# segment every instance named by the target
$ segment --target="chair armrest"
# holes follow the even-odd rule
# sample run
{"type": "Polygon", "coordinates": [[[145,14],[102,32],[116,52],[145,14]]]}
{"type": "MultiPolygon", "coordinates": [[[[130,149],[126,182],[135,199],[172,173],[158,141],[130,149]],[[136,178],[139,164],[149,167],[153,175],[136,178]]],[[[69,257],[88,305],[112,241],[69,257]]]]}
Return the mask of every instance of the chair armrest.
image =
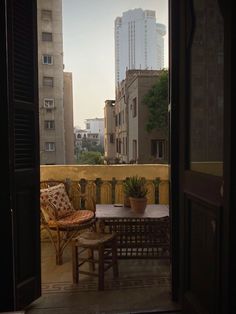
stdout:
{"type": "Polygon", "coordinates": [[[48,223],[49,220],[54,220],[55,222],[58,218],[58,213],[57,209],[55,205],[49,201],[45,202],[42,202],[40,206],[42,217],[45,222],[48,223]]]}

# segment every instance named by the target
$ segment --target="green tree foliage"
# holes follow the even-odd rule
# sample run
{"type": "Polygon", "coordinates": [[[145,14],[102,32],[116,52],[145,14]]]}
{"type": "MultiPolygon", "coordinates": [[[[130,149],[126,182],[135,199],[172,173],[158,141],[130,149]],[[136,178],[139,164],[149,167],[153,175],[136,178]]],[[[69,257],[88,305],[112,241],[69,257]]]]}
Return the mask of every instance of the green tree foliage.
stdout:
{"type": "Polygon", "coordinates": [[[161,129],[165,132],[168,132],[168,70],[163,70],[156,84],[150,89],[148,93],[144,96],[143,103],[148,106],[149,112],[149,117],[148,122],[146,126],[147,131],[150,132],[155,129],[161,129]]]}
{"type": "Polygon", "coordinates": [[[93,141],[89,141],[85,138],[83,138],[82,141],[82,148],[84,148],[88,151],[92,151],[101,152],[99,153],[104,154],[104,150],[102,146],[102,145],[99,144],[98,146],[97,144],[92,142],[93,141]]]}
{"type": "Polygon", "coordinates": [[[100,152],[88,151],[84,151],[80,153],[78,160],[77,159],[78,164],[103,164],[103,160],[102,156],[100,152]]]}

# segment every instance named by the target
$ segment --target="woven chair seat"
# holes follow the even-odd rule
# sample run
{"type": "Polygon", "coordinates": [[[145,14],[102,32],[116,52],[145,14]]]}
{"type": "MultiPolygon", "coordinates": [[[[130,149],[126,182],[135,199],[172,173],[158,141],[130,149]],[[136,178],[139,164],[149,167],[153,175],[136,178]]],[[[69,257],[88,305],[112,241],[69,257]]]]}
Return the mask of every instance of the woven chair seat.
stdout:
{"type": "Polygon", "coordinates": [[[96,247],[100,245],[105,244],[110,241],[113,240],[116,235],[114,234],[107,234],[103,233],[95,232],[88,231],[83,233],[76,238],[77,245],[83,247],[96,247]]]}
{"type": "Polygon", "coordinates": [[[67,216],[63,218],[56,220],[58,221],[53,220],[49,220],[48,223],[49,227],[57,227],[72,228],[74,229],[79,227],[80,225],[85,223],[91,220],[94,216],[94,212],[93,212],[89,210],[78,210],[67,216]]]}

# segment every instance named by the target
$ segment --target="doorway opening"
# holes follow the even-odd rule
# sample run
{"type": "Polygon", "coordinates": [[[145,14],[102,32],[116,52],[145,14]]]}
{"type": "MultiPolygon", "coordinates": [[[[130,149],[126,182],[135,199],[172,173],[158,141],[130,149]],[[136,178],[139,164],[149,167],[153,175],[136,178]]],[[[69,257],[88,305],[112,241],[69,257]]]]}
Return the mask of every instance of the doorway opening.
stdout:
{"type": "MultiPolygon", "coordinates": [[[[121,182],[127,177],[134,175],[145,177],[149,192],[147,203],[169,205],[169,197],[168,86],[168,25],[168,7],[165,0],[159,3],[143,1],[143,8],[137,3],[137,9],[132,2],[130,7],[121,3],[120,7],[114,4],[108,7],[99,2],[98,12],[109,15],[110,30],[106,33],[107,26],[102,17],[96,22],[97,28],[101,30],[100,36],[94,36],[95,28],[83,17],[90,12],[91,21],[93,16],[90,6],[78,2],[72,5],[65,2],[58,6],[58,0],[54,0],[51,4],[40,1],[38,7],[39,66],[40,102],[40,120],[41,136],[40,140],[41,180],[71,181],[71,185],[86,182],[85,190],[89,193],[95,192],[96,203],[119,204],[123,202],[123,186],[121,182]],[[100,153],[100,158],[88,165],[91,154],[100,153]],[[65,137],[63,142],[63,124],[58,124],[58,116],[64,116],[65,137]],[[122,52],[126,44],[129,52],[127,57],[128,67],[122,65],[127,61],[122,52]],[[74,110],[74,136],[69,137],[72,128],[67,125],[72,122],[74,110]],[[73,164],[78,163],[78,167],[68,166],[57,168],[57,164],[73,164]],[[156,15],[158,4],[163,11],[161,18],[156,15]],[[153,103],[153,95],[157,94],[156,102],[161,105],[161,109],[153,103]],[[75,126],[78,123],[82,124],[82,116],[86,127],[75,126]],[[125,41],[126,30],[129,37],[128,45],[125,41]],[[100,39],[106,34],[106,44],[100,39]],[[140,57],[138,51],[143,48],[143,56],[140,57]],[[99,163],[104,165],[104,171],[101,166],[96,167],[99,163]],[[103,91],[102,97],[98,94],[99,90],[103,91]],[[78,18],[77,6],[81,11],[78,18]],[[83,178],[79,175],[83,168],[83,178]],[[64,82],[64,90],[60,89],[64,82]],[[76,147],[71,150],[71,144],[76,147]],[[66,152],[63,156],[63,146],[66,152]],[[81,24],[77,23],[81,18],[81,24]]],[[[132,311],[164,309],[169,310],[176,307],[171,300],[170,251],[170,238],[168,238],[169,247],[166,251],[149,243],[136,249],[136,258],[132,247],[127,249],[128,259],[119,259],[120,277],[116,281],[108,276],[105,280],[108,289],[104,293],[104,298],[99,298],[100,294],[96,290],[97,282],[84,276],[77,286],[72,284],[71,247],[67,246],[63,254],[63,265],[55,265],[55,253],[44,231],[42,231],[42,278],[43,298],[48,297],[52,300],[59,298],[65,307],[71,307],[70,303],[63,303],[70,293],[78,297],[78,307],[85,309],[92,295],[95,301],[90,311],[97,307],[101,310],[132,311]],[[111,296],[108,303],[106,292],[111,296]],[[117,309],[113,308],[117,302],[117,309]]],[[[148,232],[148,218],[143,233],[148,232]]],[[[36,304],[36,308],[42,305],[40,299],[36,304]]],[[[169,235],[169,227],[163,232],[169,235]]]]}

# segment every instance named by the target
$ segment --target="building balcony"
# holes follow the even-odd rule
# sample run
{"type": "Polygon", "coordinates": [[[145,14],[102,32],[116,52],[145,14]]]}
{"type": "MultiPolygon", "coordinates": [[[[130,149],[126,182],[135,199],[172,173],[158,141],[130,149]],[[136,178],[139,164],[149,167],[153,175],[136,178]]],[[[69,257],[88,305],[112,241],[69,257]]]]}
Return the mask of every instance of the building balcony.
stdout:
{"type": "MultiPolygon", "coordinates": [[[[97,278],[92,278],[81,274],[78,285],[72,284],[72,258],[70,245],[65,249],[62,265],[56,265],[54,248],[44,234],[42,234],[42,298],[35,302],[28,313],[33,314],[39,310],[47,308],[53,314],[56,306],[64,309],[64,314],[69,309],[70,313],[136,313],[143,311],[160,309],[164,310],[177,309],[176,305],[171,300],[171,289],[170,260],[169,256],[155,257],[154,255],[140,258],[133,257],[129,258],[119,258],[119,278],[113,279],[112,271],[105,272],[105,291],[97,291],[97,278]]],[[[79,201],[73,191],[73,185],[79,184],[82,191],[96,199],[96,204],[104,204],[123,203],[123,180],[127,177],[135,175],[145,177],[147,181],[148,192],[148,204],[169,204],[169,165],[134,165],[91,165],[41,166],[41,181],[64,181],[71,185],[74,205],[79,201]]]]}

